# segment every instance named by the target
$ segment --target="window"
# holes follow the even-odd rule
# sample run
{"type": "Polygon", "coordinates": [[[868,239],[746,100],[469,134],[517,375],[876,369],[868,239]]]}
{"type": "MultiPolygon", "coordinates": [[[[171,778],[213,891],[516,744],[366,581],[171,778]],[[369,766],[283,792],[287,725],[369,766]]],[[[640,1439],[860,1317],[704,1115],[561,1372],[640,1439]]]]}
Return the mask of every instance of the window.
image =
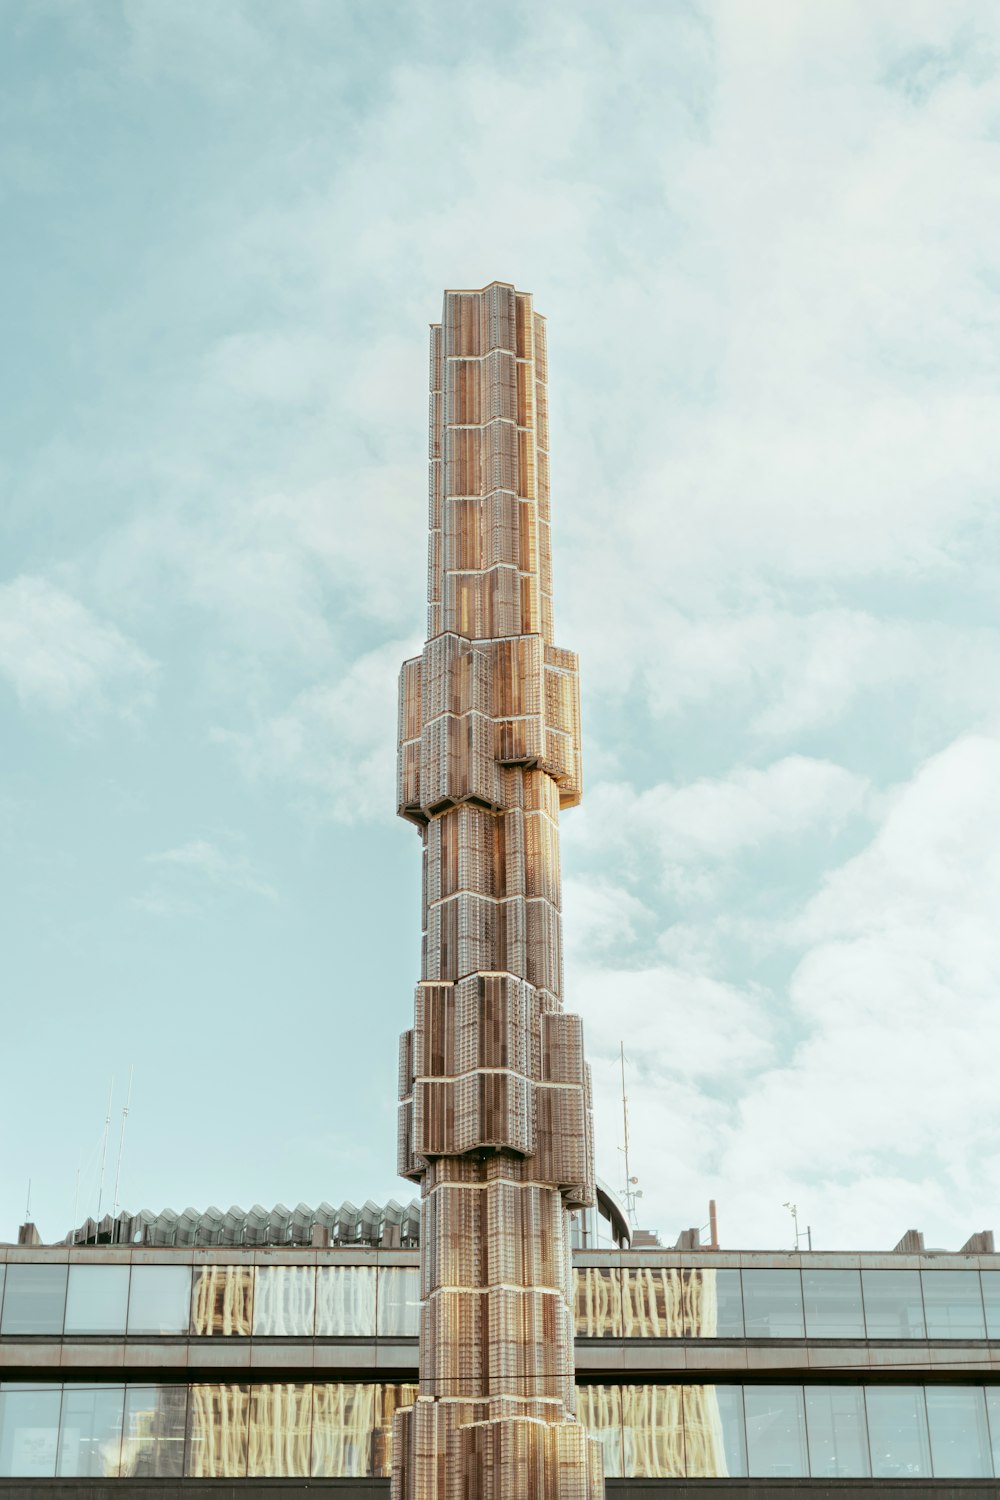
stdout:
{"type": "Polygon", "coordinates": [[[865,1338],[865,1327],[860,1274],[857,1270],[804,1270],[802,1274],[806,1335],[811,1338],[836,1339],[865,1338]]]}
{"type": "Polygon", "coordinates": [[[804,1334],[801,1279],[799,1270],[744,1270],[742,1274],[744,1315],[747,1338],[802,1338],[804,1334]]]}
{"type": "Polygon", "coordinates": [[[374,1337],[376,1329],[376,1270],[373,1265],[319,1266],[317,1278],[315,1333],[317,1337],[362,1336],[374,1337]]]}
{"type": "Polygon", "coordinates": [[[266,1476],[283,1476],[306,1477],[310,1475],[313,1388],[311,1384],[263,1384],[252,1387],[249,1414],[248,1472],[249,1477],[266,1476]]]}
{"type": "Polygon", "coordinates": [[[419,1331],[420,1303],[419,1270],[408,1266],[385,1266],[378,1269],[377,1336],[417,1337],[419,1331]]]}
{"type": "Polygon", "coordinates": [[[925,1329],[920,1284],[920,1274],[917,1270],[883,1271],[862,1270],[862,1283],[867,1333],[869,1338],[904,1339],[925,1337],[925,1329]]]}
{"type": "Polygon", "coordinates": [[[625,1477],[677,1478],[685,1475],[683,1411],[683,1387],[679,1385],[635,1385],[622,1388],[623,1446],[623,1464],[625,1477]]]}
{"type": "MultiPolygon", "coordinates": [[[[622,1315],[622,1289],[618,1270],[614,1268],[588,1267],[576,1267],[574,1273],[576,1334],[580,1337],[621,1337],[623,1332],[622,1315]]],[[[634,1317],[634,1307],[630,1304],[631,1317],[628,1337],[639,1336],[645,1331],[634,1317]]]]}
{"type": "Polygon", "coordinates": [[[870,1386],[866,1391],[866,1400],[872,1473],[875,1478],[909,1479],[930,1476],[931,1470],[923,1387],[870,1386]]]}
{"type": "Polygon", "coordinates": [[[254,1299],[253,1328],[254,1336],[312,1337],[314,1331],[315,1311],[316,1270],[314,1266],[274,1266],[257,1268],[254,1299]]]}
{"type": "Polygon", "coordinates": [[[0,1477],[51,1477],[55,1474],[61,1393],[60,1385],[5,1384],[0,1390],[0,1477]]]}
{"type": "Polygon", "coordinates": [[[65,1330],[67,1334],[95,1334],[102,1333],[121,1334],[125,1333],[129,1285],[129,1265],[89,1264],[75,1264],[69,1267],[68,1289],[65,1318],[65,1330]]]}
{"type": "Polygon", "coordinates": [[[743,1337],[744,1331],[743,1306],[740,1271],[735,1269],[707,1269],[701,1273],[707,1294],[713,1282],[715,1293],[715,1336],[719,1338],[743,1337]]]}
{"type": "Polygon", "coordinates": [[[986,1334],[979,1273],[975,1271],[958,1271],[934,1270],[921,1273],[927,1332],[928,1338],[984,1338],[986,1334]]]}
{"type": "Polygon", "coordinates": [[[993,1468],[984,1391],[982,1387],[949,1387],[929,1385],[926,1389],[927,1413],[934,1475],[938,1477],[993,1477],[993,1468]]]}
{"type": "Polygon", "coordinates": [[[757,1477],[794,1477],[809,1475],[802,1387],[797,1386],[749,1385],[744,1388],[744,1397],[749,1475],[757,1477]]]}
{"type": "Polygon", "coordinates": [[[604,1461],[604,1474],[609,1477],[620,1477],[623,1472],[622,1447],[622,1415],[621,1388],[616,1386],[584,1385],[577,1389],[577,1416],[592,1437],[596,1437],[601,1443],[604,1461]]]}
{"type": "Polygon", "coordinates": [[[148,1335],[187,1334],[189,1327],[192,1275],[191,1267],[187,1265],[134,1264],[132,1268],[127,1326],[128,1335],[148,1335]]]}
{"type": "Polygon", "coordinates": [[[119,1474],[123,1417],[124,1385],[104,1385],[97,1387],[82,1387],[66,1385],[63,1396],[58,1453],[57,1475],[67,1477],[94,1477],[117,1478],[119,1474]]]}
{"type": "Polygon", "coordinates": [[[871,1472],[869,1458],[863,1390],[861,1386],[805,1386],[806,1417],[811,1475],[818,1478],[869,1477],[871,1472]]]}
{"type": "Polygon", "coordinates": [[[196,1269],[192,1295],[191,1332],[197,1335],[249,1336],[252,1328],[253,1270],[250,1266],[205,1265],[196,1269]]]}
{"type": "Polygon", "coordinates": [[[3,1334],[62,1334],[66,1298],[67,1264],[16,1263],[8,1265],[1,1329],[3,1334]]]}
{"type": "Polygon", "coordinates": [[[180,1478],[183,1474],[183,1467],[188,1390],[186,1386],[162,1386],[142,1387],[126,1386],[121,1467],[121,1477],[156,1478],[180,1478]]]}
{"type": "Polygon", "coordinates": [[[985,1310],[987,1337],[993,1339],[1000,1338],[1000,1271],[982,1271],[980,1275],[985,1310]]]}
{"type": "Polygon", "coordinates": [[[186,1472],[189,1477],[212,1479],[219,1478],[244,1477],[247,1472],[250,1387],[239,1385],[217,1384],[213,1385],[195,1385],[190,1388],[188,1410],[188,1442],[186,1472]]]}
{"type": "Polygon", "coordinates": [[[690,1385],[684,1387],[685,1466],[688,1477],[703,1478],[746,1476],[747,1462],[742,1386],[737,1385],[690,1385]]]}

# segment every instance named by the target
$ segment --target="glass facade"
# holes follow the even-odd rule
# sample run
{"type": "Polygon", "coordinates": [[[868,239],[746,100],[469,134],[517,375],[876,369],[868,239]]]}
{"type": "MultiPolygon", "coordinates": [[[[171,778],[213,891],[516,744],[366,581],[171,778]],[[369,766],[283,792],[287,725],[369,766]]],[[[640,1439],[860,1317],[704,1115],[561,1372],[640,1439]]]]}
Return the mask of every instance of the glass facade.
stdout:
{"type": "MultiPolygon", "coordinates": [[[[689,1384],[582,1385],[577,1392],[578,1417],[603,1446],[606,1475],[670,1479],[731,1477],[849,1479],[991,1478],[1000,1474],[1000,1388],[964,1385],[689,1384]]],[[[307,1478],[386,1476],[391,1470],[392,1415],[415,1399],[417,1386],[371,1382],[166,1385],[0,1383],[0,1477],[180,1478],[303,1477],[307,1478]]]]}
{"type": "MultiPolygon", "coordinates": [[[[196,1265],[181,1263],[74,1263],[14,1262],[0,1268],[0,1334],[12,1337],[101,1335],[284,1338],[417,1338],[420,1306],[417,1264],[372,1264],[196,1265]]],[[[575,1336],[585,1339],[694,1339],[939,1340],[1000,1339],[1000,1271],[959,1270],[664,1267],[654,1265],[575,1267],[575,1336]]]]}

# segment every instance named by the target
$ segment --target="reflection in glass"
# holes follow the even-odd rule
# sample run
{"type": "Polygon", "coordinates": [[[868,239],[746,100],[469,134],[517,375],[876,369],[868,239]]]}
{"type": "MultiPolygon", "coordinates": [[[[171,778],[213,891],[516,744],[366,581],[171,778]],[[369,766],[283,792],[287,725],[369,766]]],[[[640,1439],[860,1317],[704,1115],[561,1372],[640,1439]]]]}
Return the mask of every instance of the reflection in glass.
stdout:
{"type": "Polygon", "coordinates": [[[622,1333],[622,1310],[621,1287],[618,1269],[598,1267],[576,1267],[574,1272],[575,1294],[575,1325],[577,1337],[620,1337],[622,1333]]]}
{"type": "Polygon", "coordinates": [[[289,1336],[312,1337],[314,1328],[316,1273],[314,1266],[275,1266],[257,1268],[256,1275],[253,1316],[253,1332],[255,1336],[289,1336]]]}
{"type": "Polygon", "coordinates": [[[931,1471],[923,1387],[871,1386],[866,1389],[866,1399],[872,1472],[875,1478],[911,1478],[930,1475],[931,1471]]]}
{"type": "Polygon", "coordinates": [[[63,1264],[22,1263],[8,1266],[0,1332],[7,1334],[27,1333],[34,1334],[62,1334],[66,1294],[67,1266],[63,1264]]]}
{"type": "Polygon", "coordinates": [[[146,1387],[128,1386],[126,1390],[121,1466],[121,1477],[160,1478],[182,1478],[188,1391],[186,1386],[156,1386],[146,1387]]]}
{"type": "Polygon", "coordinates": [[[253,1270],[251,1266],[231,1266],[207,1265],[196,1269],[192,1299],[191,1329],[197,1335],[249,1336],[252,1326],[253,1270]]]}
{"type": "Polygon", "coordinates": [[[55,1473],[61,1393],[61,1386],[5,1385],[0,1390],[0,1477],[52,1477],[55,1473]]]}
{"type": "Polygon", "coordinates": [[[374,1475],[386,1477],[391,1476],[392,1460],[393,1417],[398,1408],[412,1406],[419,1392],[419,1386],[415,1384],[386,1384],[378,1387],[376,1422],[372,1440],[372,1467],[374,1475]]]}
{"type": "Polygon", "coordinates": [[[919,1271],[914,1270],[888,1271],[874,1271],[862,1270],[862,1281],[867,1333],[869,1338],[923,1338],[925,1333],[919,1271]]]}
{"type": "Polygon", "coordinates": [[[922,1272],[921,1277],[928,1338],[984,1338],[986,1334],[979,1275],[977,1271],[964,1271],[935,1270],[922,1272]]]}
{"type": "Polygon", "coordinates": [[[1000,1271],[982,1271],[980,1275],[982,1292],[985,1310],[987,1337],[992,1339],[1000,1338],[1000,1271]]]}
{"type": "Polygon", "coordinates": [[[683,1386],[675,1385],[643,1385],[622,1387],[623,1443],[623,1468],[626,1477],[683,1477],[685,1472],[682,1397],[683,1386]]]}
{"type": "Polygon", "coordinates": [[[364,1477],[374,1473],[372,1448],[375,1429],[380,1415],[380,1386],[373,1384],[340,1382],[315,1385],[313,1393],[312,1475],[318,1477],[364,1477]]]}
{"type": "Polygon", "coordinates": [[[980,1387],[942,1387],[929,1385],[926,1389],[927,1412],[933,1468],[936,1477],[992,1477],[993,1471],[984,1390],[980,1387]]]}
{"type": "Polygon", "coordinates": [[[801,1279],[799,1270],[755,1270],[744,1270],[742,1274],[745,1328],[747,1338],[791,1338],[804,1336],[801,1279]]]}
{"type": "Polygon", "coordinates": [[[620,1477],[623,1473],[621,1388],[616,1386],[585,1385],[577,1388],[577,1417],[590,1434],[600,1441],[603,1453],[604,1473],[606,1477],[620,1477]]]}
{"type": "Polygon", "coordinates": [[[747,1468],[742,1388],[736,1385],[685,1386],[683,1396],[686,1470],[688,1477],[701,1478],[745,1476],[747,1468]]]}
{"type": "Polygon", "coordinates": [[[190,1388],[188,1412],[188,1439],[186,1473],[188,1477],[213,1478],[245,1477],[247,1471],[248,1447],[248,1425],[250,1394],[248,1386],[218,1384],[214,1385],[195,1385],[190,1388]]]}
{"type": "Polygon", "coordinates": [[[65,1333],[72,1334],[110,1333],[124,1334],[125,1330],[129,1285],[129,1265],[77,1264],[69,1267],[68,1289],[65,1316],[65,1333]]]}
{"type": "Polygon", "coordinates": [[[805,1386],[805,1399],[811,1476],[825,1478],[870,1477],[870,1468],[863,1389],[859,1386],[805,1386]]]}
{"type": "Polygon", "coordinates": [[[379,1336],[391,1335],[416,1337],[419,1332],[420,1301],[419,1269],[407,1266],[385,1266],[378,1269],[377,1332],[379,1336]]]}
{"type": "Polygon", "coordinates": [[[866,1337],[859,1270],[814,1270],[804,1269],[802,1273],[806,1333],[808,1337],[829,1339],[866,1337]]]}
{"type": "Polygon", "coordinates": [[[253,1386],[250,1404],[248,1456],[248,1477],[267,1476],[309,1477],[310,1472],[312,1405],[312,1385],[266,1384],[253,1386]]]}
{"type": "Polygon", "coordinates": [[[67,1477],[96,1477],[117,1478],[119,1474],[124,1398],[124,1386],[119,1384],[96,1387],[64,1386],[58,1452],[57,1475],[67,1477]]]}
{"type": "Polygon", "coordinates": [[[316,1297],[316,1337],[357,1336],[375,1336],[376,1284],[375,1266],[321,1266],[318,1271],[316,1297]]]}
{"type": "Polygon", "coordinates": [[[132,1267],[129,1300],[127,1331],[129,1335],[160,1334],[179,1334],[188,1333],[191,1303],[192,1269],[187,1265],[138,1265],[132,1267]]]}
{"type": "Polygon", "coordinates": [[[744,1397],[749,1475],[764,1477],[790,1477],[805,1476],[809,1474],[802,1387],[797,1386],[749,1385],[744,1388],[744,1397]]]}

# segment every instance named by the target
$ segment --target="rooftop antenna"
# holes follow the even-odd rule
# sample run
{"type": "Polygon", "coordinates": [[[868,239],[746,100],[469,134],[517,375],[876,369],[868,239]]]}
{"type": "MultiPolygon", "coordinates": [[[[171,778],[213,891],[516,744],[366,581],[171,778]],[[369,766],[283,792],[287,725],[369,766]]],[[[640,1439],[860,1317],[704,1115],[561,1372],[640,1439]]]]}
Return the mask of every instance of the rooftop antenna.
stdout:
{"type": "Polygon", "coordinates": [[[811,1226],[807,1225],[806,1229],[803,1234],[799,1229],[797,1204],[787,1202],[782,1205],[789,1210],[793,1220],[795,1235],[795,1250],[799,1251],[801,1240],[804,1236],[807,1240],[807,1245],[810,1252],[812,1249],[811,1226]]]}
{"type": "Polygon", "coordinates": [[[629,1136],[626,1087],[625,1078],[625,1062],[623,1041],[620,1041],[620,1057],[622,1089],[625,1170],[626,1184],[624,1194],[625,1203],[630,1222],[635,1226],[636,1220],[635,1201],[642,1196],[641,1190],[637,1190],[638,1177],[631,1175],[629,1157],[629,1136]]]}
{"type": "Polygon", "coordinates": [[[102,1140],[102,1152],[96,1220],[99,1227],[103,1197],[107,1149],[111,1118],[114,1082],[113,1076],[112,1078],[102,1140]]]}
{"type": "Polygon", "coordinates": [[[25,1223],[28,1224],[32,1222],[31,1217],[31,1207],[30,1202],[32,1181],[29,1176],[27,1188],[27,1194],[25,1214],[25,1223]]]}
{"type": "Polygon", "coordinates": [[[126,1102],[122,1111],[122,1120],[115,1178],[112,1220],[117,1220],[119,1209],[119,1186],[126,1128],[131,1099],[134,1071],[134,1065],[130,1065],[129,1081],[126,1102]]]}

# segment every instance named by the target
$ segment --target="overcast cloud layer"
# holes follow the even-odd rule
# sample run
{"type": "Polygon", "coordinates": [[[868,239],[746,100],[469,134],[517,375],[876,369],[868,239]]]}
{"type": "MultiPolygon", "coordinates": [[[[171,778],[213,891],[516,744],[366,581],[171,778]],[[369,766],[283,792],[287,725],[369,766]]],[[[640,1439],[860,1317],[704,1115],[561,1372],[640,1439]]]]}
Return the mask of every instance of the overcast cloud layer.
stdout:
{"type": "Polygon", "coordinates": [[[994,1059],[1000,1054],[1000,631],[999,627],[1000,17],[987,0],[830,0],[601,5],[356,4],[4,1],[2,176],[7,347],[0,414],[0,690],[4,898],[2,1079],[8,1130],[0,1156],[0,1238],[14,1235],[27,1193],[47,1239],[97,1205],[100,1129],[115,1074],[114,1137],[129,1063],[137,1070],[120,1196],[130,1209],[410,1196],[394,1175],[395,1035],[408,1021],[419,954],[419,845],[392,817],[396,667],[423,635],[427,323],[439,316],[442,288],[506,279],[532,292],[549,321],[558,640],[582,654],[587,792],[563,827],[568,1004],[584,1013],[597,1093],[598,1173],[622,1186],[619,1042],[628,1054],[632,1166],[644,1189],[640,1215],[670,1242],[717,1198],[724,1244],[788,1245],[793,1200],[818,1247],[889,1247],[911,1225],[951,1248],[996,1216],[1000,1159],[994,1059]]]}

